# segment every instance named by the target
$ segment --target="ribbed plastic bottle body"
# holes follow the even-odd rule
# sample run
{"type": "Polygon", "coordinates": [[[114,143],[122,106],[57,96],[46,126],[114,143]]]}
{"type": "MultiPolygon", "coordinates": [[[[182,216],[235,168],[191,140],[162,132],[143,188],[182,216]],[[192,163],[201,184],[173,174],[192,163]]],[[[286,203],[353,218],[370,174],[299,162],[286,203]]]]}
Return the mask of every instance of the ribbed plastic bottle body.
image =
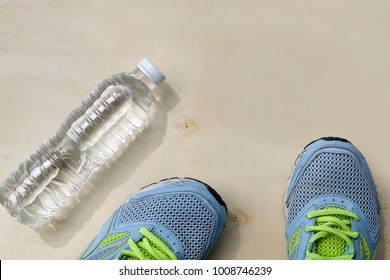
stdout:
{"type": "Polygon", "coordinates": [[[50,220],[62,207],[66,206],[70,199],[84,184],[92,172],[123,150],[146,124],[148,113],[151,107],[152,91],[139,77],[140,73],[136,71],[131,73],[122,73],[114,75],[104,80],[65,120],[55,135],[46,141],[0,185],[0,203],[6,207],[11,215],[17,217],[20,222],[32,227],[36,227],[48,224],[50,220]]]}

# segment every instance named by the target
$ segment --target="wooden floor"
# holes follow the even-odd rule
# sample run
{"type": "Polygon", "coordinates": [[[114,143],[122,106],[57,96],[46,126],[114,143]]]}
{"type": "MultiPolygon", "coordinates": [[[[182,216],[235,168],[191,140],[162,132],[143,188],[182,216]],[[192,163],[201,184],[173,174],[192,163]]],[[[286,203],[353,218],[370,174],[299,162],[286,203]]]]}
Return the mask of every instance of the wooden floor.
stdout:
{"type": "Polygon", "coordinates": [[[209,259],[284,259],[286,243],[284,233],[283,198],[295,159],[306,144],[319,137],[333,135],[347,138],[361,150],[371,167],[381,203],[381,238],[378,259],[390,259],[390,126],[390,85],[389,81],[390,65],[389,1],[377,1],[376,5],[353,1],[128,1],[33,1],[2,0],[0,6],[0,177],[4,179],[40,144],[55,132],[66,115],[81,102],[103,78],[114,73],[133,70],[141,58],[148,57],[165,73],[167,80],[156,93],[151,124],[111,167],[94,174],[87,186],[89,191],[59,224],[56,230],[34,230],[20,224],[0,206],[0,259],[74,259],[95,236],[106,219],[121,203],[143,186],[170,177],[193,177],[208,183],[218,191],[229,207],[229,218],[226,230],[209,259]]]}

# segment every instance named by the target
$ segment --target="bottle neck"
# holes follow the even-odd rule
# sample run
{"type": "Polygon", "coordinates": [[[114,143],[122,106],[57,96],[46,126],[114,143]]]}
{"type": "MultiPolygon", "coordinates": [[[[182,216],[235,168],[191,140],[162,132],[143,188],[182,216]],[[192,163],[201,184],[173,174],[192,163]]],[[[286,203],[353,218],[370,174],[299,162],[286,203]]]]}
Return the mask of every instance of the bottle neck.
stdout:
{"type": "Polygon", "coordinates": [[[147,76],[141,71],[139,69],[135,69],[133,72],[136,78],[140,80],[152,91],[158,86],[154,84],[151,79],[147,76]]]}

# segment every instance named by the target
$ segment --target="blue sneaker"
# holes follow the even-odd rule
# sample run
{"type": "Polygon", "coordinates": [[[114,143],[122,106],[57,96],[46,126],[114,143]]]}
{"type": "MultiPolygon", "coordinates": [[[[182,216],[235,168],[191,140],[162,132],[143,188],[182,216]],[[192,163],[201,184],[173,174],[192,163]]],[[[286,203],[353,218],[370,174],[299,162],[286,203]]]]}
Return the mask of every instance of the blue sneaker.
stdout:
{"type": "Polygon", "coordinates": [[[81,254],[78,258],[85,260],[110,259],[133,260],[204,259],[210,252],[220,237],[225,227],[227,216],[227,210],[226,205],[220,196],[209,186],[197,180],[188,178],[182,179],[172,178],[147,186],[143,188],[115,211],[103,226],[100,232],[81,254]]]}
{"type": "Polygon", "coordinates": [[[309,144],[299,156],[291,175],[285,199],[286,233],[287,245],[287,259],[374,259],[379,237],[379,206],[377,194],[372,176],[363,155],[347,140],[339,138],[327,137],[318,140],[309,144]]]}

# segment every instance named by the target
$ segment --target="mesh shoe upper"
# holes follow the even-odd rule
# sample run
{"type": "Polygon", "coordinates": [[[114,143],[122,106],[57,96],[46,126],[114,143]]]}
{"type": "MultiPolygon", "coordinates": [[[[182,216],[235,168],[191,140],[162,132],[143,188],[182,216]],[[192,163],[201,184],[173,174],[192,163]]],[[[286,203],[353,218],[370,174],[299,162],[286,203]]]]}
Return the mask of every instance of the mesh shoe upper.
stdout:
{"type": "Polygon", "coordinates": [[[201,259],[209,244],[210,239],[217,224],[214,213],[204,203],[203,199],[192,194],[182,194],[180,195],[169,195],[145,198],[137,202],[125,204],[122,209],[117,221],[117,227],[125,226],[130,223],[136,223],[139,221],[160,223],[164,225],[177,235],[178,239],[185,243],[183,255],[185,259],[201,259]]]}
{"type": "Polygon", "coordinates": [[[99,234],[78,258],[85,259],[111,259],[118,256],[118,252],[129,249],[126,241],[130,236],[135,243],[142,239],[139,229],[143,227],[155,235],[171,249],[178,259],[202,259],[206,257],[221,235],[225,225],[227,215],[226,206],[214,190],[199,181],[188,179],[171,179],[146,187],[123,204],[107,221],[99,234]],[[111,238],[108,243],[106,238],[111,238]]]}
{"type": "MultiPolygon", "coordinates": [[[[379,205],[377,199],[377,195],[372,177],[365,160],[361,154],[351,143],[337,139],[326,139],[317,141],[307,146],[298,159],[290,178],[286,200],[285,210],[287,219],[286,234],[288,241],[288,258],[305,258],[305,245],[315,233],[309,233],[299,230],[299,235],[296,231],[300,228],[310,226],[322,226],[314,219],[307,219],[306,214],[313,210],[331,207],[349,210],[359,215],[359,222],[352,219],[351,230],[361,232],[362,236],[354,240],[355,244],[353,250],[364,252],[364,248],[370,247],[371,257],[374,253],[379,234],[379,205]],[[300,239],[301,250],[296,249],[295,256],[291,256],[293,243],[300,239]]],[[[334,246],[346,250],[345,242],[336,236],[332,235],[326,238],[319,239],[312,250],[321,254],[332,251],[334,246]]],[[[348,221],[348,217],[332,215],[340,220],[348,221]]],[[[360,254],[353,254],[358,258],[360,254]]]]}

